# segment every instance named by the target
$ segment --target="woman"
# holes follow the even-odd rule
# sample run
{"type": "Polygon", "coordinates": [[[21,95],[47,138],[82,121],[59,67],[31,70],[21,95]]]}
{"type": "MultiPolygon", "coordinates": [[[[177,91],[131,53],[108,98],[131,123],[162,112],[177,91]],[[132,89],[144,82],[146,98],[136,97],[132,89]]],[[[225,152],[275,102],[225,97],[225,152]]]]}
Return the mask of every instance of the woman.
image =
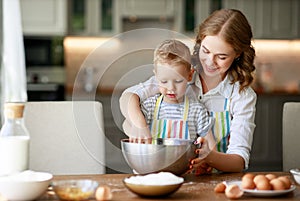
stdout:
{"type": "MultiPolygon", "coordinates": [[[[200,157],[192,160],[190,168],[197,171],[200,174],[205,173],[213,168],[225,172],[239,172],[248,168],[254,130],[255,126],[254,122],[255,114],[256,95],[250,86],[253,80],[254,63],[255,51],[251,44],[252,36],[251,28],[246,18],[240,11],[232,9],[224,9],[213,12],[199,27],[199,31],[196,38],[196,43],[194,49],[193,57],[196,72],[194,78],[190,84],[190,90],[197,94],[199,101],[203,103],[207,108],[211,116],[215,117],[215,122],[212,130],[216,143],[216,147],[213,147],[212,142],[208,142],[203,137],[197,140],[203,145],[197,151],[200,157]]],[[[146,137],[150,136],[144,119],[140,111],[139,102],[147,97],[157,92],[156,80],[152,78],[144,83],[126,90],[123,94],[120,100],[121,109],[126,119],[124,123],[124,129],[127,134],[130,132],[128,128],[135,128],[135,133],[141,137],[146,137]]]]}

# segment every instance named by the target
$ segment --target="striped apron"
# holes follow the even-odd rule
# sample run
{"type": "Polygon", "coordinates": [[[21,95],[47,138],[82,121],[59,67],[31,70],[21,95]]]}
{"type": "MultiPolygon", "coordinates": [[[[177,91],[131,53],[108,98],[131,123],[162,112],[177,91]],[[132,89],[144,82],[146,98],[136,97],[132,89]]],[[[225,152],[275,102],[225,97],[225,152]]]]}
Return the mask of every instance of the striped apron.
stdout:
{"type": "Polygon", "coordinates": [[[221,152],[225,153],[227,151],[228,143],[229,145],[230,131],[230,125],[231,121],[230,108],[231,98],[226,98],[225,101],[224,107],[224,111],[218,112],[210,112],[210,116],[214,117],[215,119],[215,123],[212,129],[212,132],[216,142],[217,142],[217,146],[216,146],[218,151],[221,152]]]}
{"type": "Polygon", "coordinates": [[[183,119],[159,119],[159,112],[161,103],[163,99],[162,95],[157,99],[154,111],[154,117],[151,123],[150,129],[151,131],[152,137],[153,139],[160,138],[173,138],[186,139],[190,139],[190,136],[188,128],[188,120],[187,122],[189,107],[189,101],[187,97],[185,97],[183,119]]]}

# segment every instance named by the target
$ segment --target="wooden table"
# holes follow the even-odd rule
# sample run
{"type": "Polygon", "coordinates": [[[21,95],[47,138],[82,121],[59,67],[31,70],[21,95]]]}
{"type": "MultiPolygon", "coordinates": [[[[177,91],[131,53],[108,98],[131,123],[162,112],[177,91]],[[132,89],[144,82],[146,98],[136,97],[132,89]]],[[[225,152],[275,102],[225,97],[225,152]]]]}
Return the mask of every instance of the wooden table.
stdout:
{"type": "MultiPolygon", "coordinates": [[[[230,200],[222,193],[215,193],[213,189],[218,182],[225,181],[240,180],[244,173],[221,173],[223,174],[201,175],[203,176],[185,175],[185,182],[178,191],[171,195],[167,197],[157,198],[150,200],[195,200],[199,201],[203,200],[207,201],[218,200],[230,200]]],[[[72,179],[92,179],[98,181],[100,185],[106,185],[110,187],[112,191],[113,195],[113,200],[137,200],[137,201],[150,199],[148,198],[142,198],[131,192],[123,185],[122,181],[125,177],[132,176],[129,174],[105,174],[101,175],[94,175],[54,176],[53,180],[72,179]]],[[[300,200],[300,185],[296,185],[296,189],[294,191],[279,197],[262,198],[249,196],[244,196],[238,200],[275,200],[284,200],[288,201],[293,200],[300,200]]],[[[58,200],[52,191],[48,191],[45,195],[40,198],[40,200],[58,200]]],[[[280,172],[271,172],[277,175],[287,175],[292,176],[288,173],[280,172]]],[[[295,184],[291,176],[291,179],[295,186],[295,184]]],[[[96,200],[94,198],[90,200],[96,200]]]]}

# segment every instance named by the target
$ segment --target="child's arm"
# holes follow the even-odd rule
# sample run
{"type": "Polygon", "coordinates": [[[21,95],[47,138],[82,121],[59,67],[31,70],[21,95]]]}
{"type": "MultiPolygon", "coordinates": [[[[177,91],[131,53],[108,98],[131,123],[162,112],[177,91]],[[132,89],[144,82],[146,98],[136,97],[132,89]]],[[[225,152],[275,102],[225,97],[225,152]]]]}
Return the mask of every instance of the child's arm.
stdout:
{"type": "Polygon", "coordinates": [[[159,91],[157,82],[154,76],[143,83],[133,86],[125,90],[121,96],[119,102],[121,111],[125,118],[123,126],[124,132],[130,137],[136,138],[137,137],[147,138],[151,138],[150,132],[140,106],[140,100],[145,100],[145,99],[158,93],[159,91]]]}
{"type": "Polygon", "coordinates": [[[139,96],[133,93],[127,92],[121,96],[120,101],[120,105],[121,111],[125,118],[123,125],[124,132],[131,138],[151,138],[151,135],[144,116],[141,110],[139,96]]]}

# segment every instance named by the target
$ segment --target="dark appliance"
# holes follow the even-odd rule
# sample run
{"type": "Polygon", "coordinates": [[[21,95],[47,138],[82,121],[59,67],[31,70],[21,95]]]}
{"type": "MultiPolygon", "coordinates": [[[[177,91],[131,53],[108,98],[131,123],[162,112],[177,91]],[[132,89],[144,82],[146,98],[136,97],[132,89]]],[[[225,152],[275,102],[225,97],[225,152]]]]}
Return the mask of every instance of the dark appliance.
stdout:
{"type": "Polygon", "coordinates": [[[31,67],[52,66],[64,66],[63,37],[33,37],[25,36],[24,39],[25,56],[26,64],[27,67],[31,67]]]}
{"type": "Polygon", "coordinates": [[[61,101],[65,100],[65,92],[64,85],[59,84],[55,83],[48,83],[44,84],[34,83],[27,83],[27,91],[28,101],[61,101]]]}
{"type": "Polygon", "coordinates": [[[25,36],[24,39],[25,59],[26,63],[27,85],[27,89],[28,101],[61,101],[65,100],[65,89],[64,62],[63,41],[63,37],[56,37],[58,36],[50,37],[35,37],[25,36]]]}

